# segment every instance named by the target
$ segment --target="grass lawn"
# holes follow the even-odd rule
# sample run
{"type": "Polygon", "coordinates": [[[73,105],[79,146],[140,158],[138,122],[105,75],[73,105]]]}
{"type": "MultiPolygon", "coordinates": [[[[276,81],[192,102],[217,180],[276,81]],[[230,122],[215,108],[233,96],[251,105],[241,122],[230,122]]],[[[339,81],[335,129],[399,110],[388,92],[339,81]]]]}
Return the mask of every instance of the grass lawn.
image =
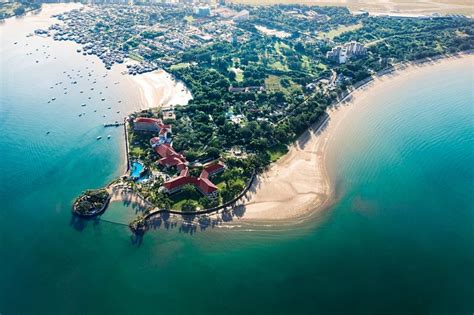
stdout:
{"type": "Polygon", "coordinates": [[[170,70],[176,70],[180,69],[187,68],[190,66],[190,63],[180,63],[172,65],[171,64],[170,70]]]}
{"type": "Polygon", "coordinates": [[[276,70],[284,71],[288,71],[288,69],[287,65],[282,64],[280,61],[277,61],[272,64],[270,64],[270,67],[276,70]]]}
{"type": "Polygon", "coordinates": [[[280,144],[281,145],[276,145],[269,148],[267,151],[268,152],[270,156],[271,162],[273,162],[277,161],[277,160],[288,152],[288,149],[286,145],[280,144]]]}
{"type": "MultiPolygon", "coordinates": [[[[197,202],[202,196],[199,192],[195,190],[191,193],[188,193],[184,191],[181,191],[170,196],[170,198],[173,202],[173,205],[170,207],[174,210],[181,210],[182,205],[183,205],[186,200],[193,200],[197,202]]],[[[199,206],[202,208],[202,205],[199,206]]]]}
{"type": "Polygon", "coordinates": [[[347,26],[343,25],[339,27],[328,32],[319,33],[318,36],[318,38],[327,38],[332,40],[333,39],[337,36],[341,35],[343,33],[351,31],[354,31],[361,28],[363,26],[362,23],[358,23],[360,24],[356,24],[347,26]]]}
{"type": "Polygon", "coordinates": [[[235,80],[238,82],[242,82],[244,78],[243,70],[238,68],[235,68],[231,67],[233,68],[228,69],[232,71],[236,74],[236,76],[235,80]]]}
{"type": "Polygon", "coordinates": [[[269,75],[265,80],[265,86],[266,90],[282,90],[283,88],[281,85],[280,81],[280,77],[275,75],[269,75]]]}
{"type": "Polygon", "coordinates": [[[284,92],[289,94],[296,90],[301,91],[301,88],[302,89],[300,85],[293,82],[293,81],[289,80],[290,84],[288,87],[284,87],[281,83],[281,79],[284,78],[288,78],[284,76],[283,77],[275,75],[269,75],[265,80],[265,87],[267,90],[271,90],[275,91],[275,90],[284,92]]]}

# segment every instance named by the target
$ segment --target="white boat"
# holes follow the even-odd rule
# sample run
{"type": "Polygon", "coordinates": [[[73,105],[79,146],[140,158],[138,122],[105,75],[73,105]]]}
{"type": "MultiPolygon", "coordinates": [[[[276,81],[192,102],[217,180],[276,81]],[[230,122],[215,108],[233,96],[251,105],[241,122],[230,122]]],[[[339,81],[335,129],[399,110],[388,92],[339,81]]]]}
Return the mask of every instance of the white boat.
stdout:
{"type": "Polygon", "coordinates": [[[98,135],[97,140],[99,140],[103,137],[99,136],[98,135]]]}

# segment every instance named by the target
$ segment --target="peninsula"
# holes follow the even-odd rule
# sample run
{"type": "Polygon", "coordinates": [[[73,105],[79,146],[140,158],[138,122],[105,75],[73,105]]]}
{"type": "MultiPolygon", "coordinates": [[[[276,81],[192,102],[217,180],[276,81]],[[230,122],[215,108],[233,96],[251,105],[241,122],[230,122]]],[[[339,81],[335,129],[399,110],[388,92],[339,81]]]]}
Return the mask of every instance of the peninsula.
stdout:
{"type": "MultiPolygon", "coordinates": [[[[474,49],[474,20],[461,15],[402,17],[351,13],[347,8],[288,5],[257,7],[245,5],[203,6],[177,5],[111,5],[89,6],[56,16],[61,22],[44,31],[57,40],[72,40],[83,46],[79,53],[97,55],[108,68],[132,58],[136,63],[127,66],[129,74],[136,75],[162,69],[184,84],[192,92],[192,98],[186,106],[168,103],[129,115],[125,120],[128,159],[130,170],[109,186],[109,194],[123,189],[139,198],[146,211],[131,224],[136,230],[146,229],[146,218],[161,212],[204,214],[246,205],[243,197],[251,186],[266,176],[278,180],[274,170],[261,177],[270,165],[288,152],[288,147],[310,128],[317,133],[327,120],[327,112],[354,90],[378,76],[391,72],[405,63],[433,59],[474,49]]],[[[322,187],[301,188],[314,195],[329,184],[321,177],[316,183],[322,187]]],[[[309,198],[304,208],[313,208],[324,204],[323,198],[316,203],[309,198]]],[[[300,172],[304,170],[282,168],[282,172],[300,172]]],[[[285,192],[273,191],[283,197],[285,192]]],[[[265,203],[271,208],[271,199],[265,203]]]]}

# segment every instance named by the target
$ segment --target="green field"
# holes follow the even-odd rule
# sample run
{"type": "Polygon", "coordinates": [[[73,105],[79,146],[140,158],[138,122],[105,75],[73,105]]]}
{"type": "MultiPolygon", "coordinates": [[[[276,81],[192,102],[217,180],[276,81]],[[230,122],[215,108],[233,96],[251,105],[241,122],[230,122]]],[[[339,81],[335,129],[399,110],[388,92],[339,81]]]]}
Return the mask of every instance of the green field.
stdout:
{"type": "Polygon", "coordinates": [[[340,35],[346,32],[353,31],[359,29],[363,26],[362,23],[358,23],[360,24],[348,25],[350,26],[343,25],[339,27],[328,32],[319,33],[317,38],[327,38],[331,40],[340,35]]]}

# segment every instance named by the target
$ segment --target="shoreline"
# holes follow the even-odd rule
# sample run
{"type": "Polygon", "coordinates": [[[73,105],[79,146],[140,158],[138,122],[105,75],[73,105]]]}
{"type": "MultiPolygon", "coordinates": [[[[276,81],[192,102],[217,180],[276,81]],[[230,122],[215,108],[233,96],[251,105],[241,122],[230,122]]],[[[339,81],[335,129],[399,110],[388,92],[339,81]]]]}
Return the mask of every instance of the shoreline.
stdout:
{"type": "Polygon", "coordinates": [[[244,204],[245,212],[240,221],[256,222],[261,221],[303,220],[307,218],[321,214],[335,202],[334,180],[328,174],[326,158],[328,145],[335,133],[350,112],[361,107],[364,98],[369,97],[372,90],[381,86],[388,81],[401,79],[405,76],[435,64],[446,63],[464,59],[467,63],[469,58],[474,58],[471,52],[450,56],[442,56],[435,58],[394,65],[393,71],[384,71],[373,76],[371,80],[351,91],[338,102],[327,110],[328,118],[324,123],[317,127],[314,125],[301,135],[296,142],[290,146],[287,154],[271,165],[268,170],[257,178],[244,204]]]}
{"type": "Polygon", "coordinates": [[[184,83],[175,79],[172,75],[164,70],[157,70],[155,71],[141,74],[135,76],[127,75],[133,85],[140,91],[140,108],[143,109],[159,108],[164,109],[171,108],[178,105],[185,106],[192,98],[191,93],[184,83]]]}
{"type": "MultiPolygon", "coordinates": [[[[238,216],[238,221],[249,224],[290,222],[297,223],[322,215],[336,202],[336,194],[333,180],[328,173],[326,159],[328,145],[348,114],[364,105],[359,103],[365,98],[370,96],[370,91],[388,81],[400,79],[407,75],[430,66],[474,57],[473,51],[452,55],[447,55],[405,63],[397,64],[390,69],[386,69],[359,83],[326,111],[327,116],[322,123],[318,122],[314,124],[298,138],[296,142],[289,147],[289,152],[271,165],[267,171],[256,177],[249,190],[236,204],[242,214],[238,216]]],[[[151,208],[141,196],[133,192],[122,192],[112,197],[111,202],[120,202],[137,206],[144,211],[151,208]]],[[[214,213],[209,213],[212,217],[219,214],[218,210],[214,213]]],[[[177,213],[169,211],[173,215],[177,213]]]]}

